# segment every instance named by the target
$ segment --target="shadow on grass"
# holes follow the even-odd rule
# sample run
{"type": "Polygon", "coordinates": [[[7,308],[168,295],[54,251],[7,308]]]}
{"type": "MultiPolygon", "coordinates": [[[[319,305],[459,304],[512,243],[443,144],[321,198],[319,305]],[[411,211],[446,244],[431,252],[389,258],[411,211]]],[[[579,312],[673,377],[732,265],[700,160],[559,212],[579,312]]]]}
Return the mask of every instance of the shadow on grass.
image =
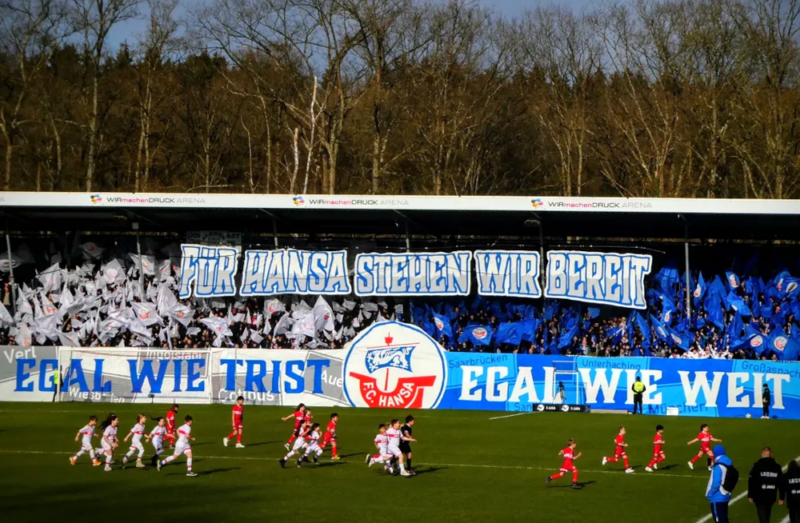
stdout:
{"type": "Polygon", "coordinates": [[[281,443],[281,441],[264,441],[266,442],[249,443],[244,446],[249,447],[255,447],[260,446],[273,444],[277,443],[281,443]]]}
{"type": "MultiPolygon", "coordinates": [[[[570,483],[564,483],[562,484],[552,484],[551,483],[550,488],[572,488],[572,484],[570,483]]],[[[597,482],[593,480],[589,480],[591,481],[581,482],[577,482],[578,486],[582,487],[582,488],[595,483],[597,482]]]]}
{"type": "Polygon", "coordinates": [[[441,470],[445,470],[449,467],[445,467],[444,466],[440,467],[422,467],[415,469],[416,475],[421,475],[429,473],[433,473],[437,472],[441,470]]]}

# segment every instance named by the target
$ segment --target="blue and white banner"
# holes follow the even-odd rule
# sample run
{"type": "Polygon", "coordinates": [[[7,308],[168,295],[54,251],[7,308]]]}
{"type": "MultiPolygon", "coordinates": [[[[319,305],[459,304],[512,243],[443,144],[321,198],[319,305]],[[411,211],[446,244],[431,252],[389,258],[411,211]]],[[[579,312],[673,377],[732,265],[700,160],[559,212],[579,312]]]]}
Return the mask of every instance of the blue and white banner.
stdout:
{"type": "Polygon", "coordinates": [[[346,251],[311,251],[287,249],[283,250],[248,250],[245,254],[240,292],[241,296],[260,296],[286,294],[309,294],[332,295],[351,294],[351,289],[348,274],[346,251]]]}
{"type": "Polygon", "coordinates": [[[181,299],[189,298],[193,295],[199,297],[232,296],[236,295],[235,278],[237,273],[239,250],[234,247],[213,247],[191,244],[185,244],[181,246],[182,253],[179,294],[181,299]]]}
{"type": "Polygon", "coordinates": [[[540,269],[540,257],[538,252],[532,251],[475,251],[476,276],[478,284],[478,294],[486,296],[513,296],[531,298],[539,298],[542,294],[541,287],[539,283],[540,269]]]}
{"type": "Polygon", "coordinates": [[[304,351],[282,350],[139,351],[128,349],[73,349],[0,347],[0,401],[50,401],[55,391],[51,374],[60,366],[63,371],[61,401],[180,402],[231,403],[241,393],[253,404],[295,404],[389,408],[433,408],[527,412],[539,404],[562,403],[614,410],[631,410],[633,403],[631,387],[638,376],[645,385],[644,413],[664,415],[673,407],[681,416],[728,417],[760,416],[762,385],[771,388],[773,417],[800,420],[800,364],[749,360],[697,360],[650,358],[610,358],[445,352],[433,339],[416,326],[392,321],[375,324],[363,331],[344,351],[304,351]]]}
{"type": "Polygon", "coordinates": [[[548,251],[547,256],[548,261],[545,293],[545,297],[573,300],[589,303],[612,305],[637,309],[647,309],[644,279],[651,272],[652,256],[648,255],[571,251],[548,251]]]}
{"type": "Polygon", "coordinates": [[[441,252],[433,253],[375,253],[359,254],[356,258],[355,281],[355,294],[359,296],[465,296],[470,294],[472,253],[468,251],[457,251],[448,253],[441,252]]]}

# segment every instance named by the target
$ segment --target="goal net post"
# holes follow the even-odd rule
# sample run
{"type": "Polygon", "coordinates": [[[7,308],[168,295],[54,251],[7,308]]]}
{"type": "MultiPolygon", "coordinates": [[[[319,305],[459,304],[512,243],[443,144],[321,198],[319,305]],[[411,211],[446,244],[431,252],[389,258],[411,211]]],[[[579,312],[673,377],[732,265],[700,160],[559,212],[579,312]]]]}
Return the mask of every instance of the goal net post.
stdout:
{"type": "Polygon", "coordinates": [[[581,405],[585,404],[585,395],[582,389],[580,377],[577,367],[577,363],[575,359],[553,361],[554,373],[553,388],[552,392],[555,403],[562,404],[581,405]]]}
{"type": "Polygon", "coordinates": [[[64,402],[88,402],[208,404],[213,402],[216,388],[215,377],[220,377],[220,362],[223,351],[219,349],[170,350],[155,348],[84,348],[64,347],[59,350],[59,366],[62,370],[62,384],[58,400],[64,402]]]}

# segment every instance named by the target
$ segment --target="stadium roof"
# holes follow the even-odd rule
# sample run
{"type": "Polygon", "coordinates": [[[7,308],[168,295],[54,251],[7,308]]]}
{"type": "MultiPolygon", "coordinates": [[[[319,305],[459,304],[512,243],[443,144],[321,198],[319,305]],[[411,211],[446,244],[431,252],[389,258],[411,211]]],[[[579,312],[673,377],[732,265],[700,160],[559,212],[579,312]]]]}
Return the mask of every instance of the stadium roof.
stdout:
{"type": "Polygon", "coordinates": [[[765,200],[549,197],[434,196],[308,195],[69,193],[0,192],[0,216],[7,219],[11,232],[72,231],[122,232],[131,230],[135,221],[142,231],[173,232],[217,230],[272,233],[274,223],[280,233],[317,234],[405,234],[406,223],[411,234],[522,236],[538,235],[538,220],[547,236],[684,238],[684,223],[689,223],[691,237],[699,238],[770,240],[800,238],[800,200],[765,200]]]}

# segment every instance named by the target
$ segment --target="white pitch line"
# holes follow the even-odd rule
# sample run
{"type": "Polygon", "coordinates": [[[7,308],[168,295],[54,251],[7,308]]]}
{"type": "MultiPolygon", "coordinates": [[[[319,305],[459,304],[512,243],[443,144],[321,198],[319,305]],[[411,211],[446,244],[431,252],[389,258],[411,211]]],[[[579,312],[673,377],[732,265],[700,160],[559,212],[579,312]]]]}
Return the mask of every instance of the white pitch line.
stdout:
{"type": "MultiPolygon", "coordinates": [[[[729,501],[729,506],[733,504],[747,496],[747,490],[744,491],[729,501]]],[[[706,516],[698,520],[696,523],[703,523],[710,520],[713,516],[711,514],[707,514],[706,516]]],[[[786,472],[788,468],[788,465],[782,468],[782,472],[786,472]]],[[[796,461],[800,461],[800,455],[794,460],[796,461]]],[[[788,522],[788,515],[786,520],[780,523],[784,523],[788,522]]]]}
{"type": "MultiPolygon", "coordinates": [[[[538,471],[553,472],[556,468],[550,468],[523,466],[483,464],[445,463],[435,463],[421,462],[420,464],[432,467],[452,467],[475,468],[510,470],[533,470],[538,471]]],[[[197,455],[196,458],[201,459],[235,460],[258,461],[268,461],[277,462],[280,458],[272,458],[252,456],[215,456],[197,455]]],[[[48,455],[72,455],[72,452],[60,451],[11,450],[4,450],[0,449],[0,454],[25,454],[48,455]]],[[[683,474],[655,473],[641,474],[647,477],[664,477],[698,479],[706,479],[701,476],[683,474]]],[[[624,473],[622,470],[617,471],[607,470],[583,470],[582,468],[581,473],[602,474],[613,474],[621,476],[633,476],[624,473]]]]}
{"type": "Polygon", "coordinates": [[[494,420],[508,418],[522,415],[531,414],[528,412],[521,412],[523,413],[518,413],[496,417],[489,418],[489,420],[494,420]]]}

